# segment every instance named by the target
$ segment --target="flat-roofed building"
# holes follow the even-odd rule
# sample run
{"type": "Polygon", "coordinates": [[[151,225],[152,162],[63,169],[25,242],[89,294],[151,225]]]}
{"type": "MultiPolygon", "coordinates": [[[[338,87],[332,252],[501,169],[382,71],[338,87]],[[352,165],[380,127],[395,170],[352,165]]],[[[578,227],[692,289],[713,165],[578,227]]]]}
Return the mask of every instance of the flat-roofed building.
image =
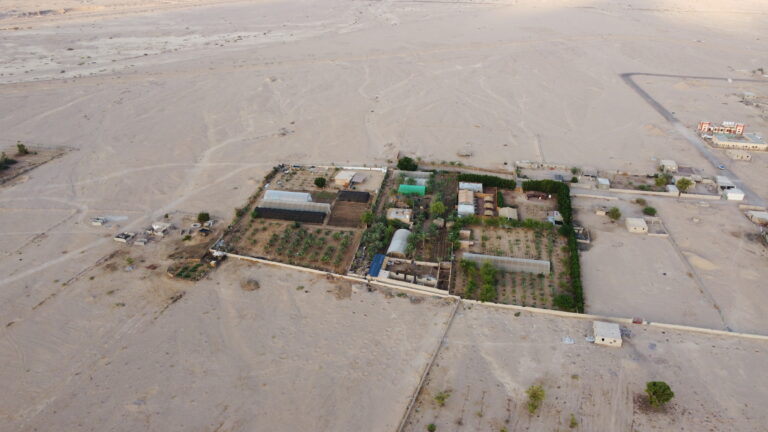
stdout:
{"type": "Polygon", "coordinates": [[[660,167],[662,171],[666,173],[674,173],[678,171],[678,164],[673,160],[669,160],[663,159],[665,160],[660,160],[659,165],[659,169],[660,167]]]}
{"type": "Polygon", "coordinates": [[[600,321],[593,321],[593,331],[595,342],[596,344],[615,347],[622,347],[622,341],[621,330],[619,324],[600,321]]]}
{"type": "Polygon", "coordinates": [[[351,185],[355,176],[357,173],[355,171],[344,170],[337,172],[334,178],[334,182],[337,186],[342,187],[347,187],[351,185]]]}
{"type": "Polygon", "coordinates": [[[640,218],[626,218],[625,223],[627,230],[631,233],[645,234],[648,232],[648,228],[647,224],[644,219],[640,218]]]}
{"type": "Polygon", "coordinates": [[[714,134],[712,137],[712,141],[714,145],[721,148],[746,150],[761,151],[768,151],[768,144],[760,135],[753,133],[746,133],[741,135],[729,134],[714,134]]]}
{"type": "Polygon", "coordinates": [[[388,208],[386,214],[386,220],[396,220],[409,225],[411,224],[413,211],[411,209],[401,208],[388,208]]]}

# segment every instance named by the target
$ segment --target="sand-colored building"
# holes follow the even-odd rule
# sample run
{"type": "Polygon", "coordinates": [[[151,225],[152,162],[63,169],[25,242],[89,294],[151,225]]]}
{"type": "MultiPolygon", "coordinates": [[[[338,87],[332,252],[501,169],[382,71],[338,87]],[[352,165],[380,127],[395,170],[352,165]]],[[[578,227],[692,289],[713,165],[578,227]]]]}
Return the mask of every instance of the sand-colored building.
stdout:
{"type": "Polygon", "coordinates": [[[670,160],[664,159],[659,161],[659,168],[663,171],[661,172],[670,173],[676,173],[678,170],[678,165],[674,160],[670,160]]]}
{"type": "Polygon", "coordinates": [[[729,134],[714,134],[712,137],[712,141],[715,146],[721,148],[760,151],[768,151],[768,144],[760,135],[753,133],[746,133],[741,135],[729,134]]]}
{"type": "Polygon", "coordinates": [[[631,233],[644,234],[648,233],[648,228],[647,224],[644,219],[640,218],[626,218],[625,223],[627,230],[631,233]]]}
{"type": "Polygon", "coordinates": [[[622,341],[621,332],[619,324],[600,321],[593,321],[593,331],[595,343],[600,345],[616,347],[622,347],[622,341]]]}
{"type": "Polygon", "coordinates": [[[498,210],[498,213],[499,217],[502,217],[513,220],[518,220],[518,213],[516,208],[508,207],[503,207],[498,210]]]}

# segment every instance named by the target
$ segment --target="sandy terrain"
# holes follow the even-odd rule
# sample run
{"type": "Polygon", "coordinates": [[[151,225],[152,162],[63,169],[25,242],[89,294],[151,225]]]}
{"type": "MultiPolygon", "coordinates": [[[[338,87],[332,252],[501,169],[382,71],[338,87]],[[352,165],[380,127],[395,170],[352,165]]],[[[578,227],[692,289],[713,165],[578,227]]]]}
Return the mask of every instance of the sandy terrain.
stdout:
{"type": "Polygon", "coordinates": [[[754,225],[741,214],[735,204],[719,201],[704,203],[664,198],[644,198],[657,209],[671,237],[663,238],[628,233],[624,224],[624,217],[642,217],[641,207],[626,198],[616,201],[579,198],[573,201],[580,221],[591,230],[593,241],[590,249],[581,254],[587,313],[611,316],[638,317],[653,321],[764,334],[768,331],[764,318],[764,292],[761,282],[765,280],[765,263],[768,251],[756,238],[754,225]],[[623,216],[619,223],[611,223],[607,217],[594,215],[595,206],[619,207],[623,216]]]}
{"type": "Polygon", "coordinates": [[[17,322],[2,341],[3,367],[0,376],[6,390],[0,398],[0,420],[7,430],[47,430],[53,425],[62,430],[339,430],[394,430],[428,360],[436,347],[453,306],[449,300],[398,297],[346,284],[333,284],[320,277],[229,261],[208,280],[185,286],[186,296],[162,312],[163,303],[155,300],[138,301],[138,294],[155,289],[158,279],[141,280],[133,273],[102,274],[39,308],[42,317],[56,311],[68,311],[68,326],[42,327],[39,319],[17,322]],[[250,278],[260,280],[260,290],[242,291],[240,281],[250,278]],[[131,293],[105,294],[108,285],[130,284],[131,293]],[[92,317],[88,322],[76,319],[78,313],[92,317]],[[125,307],[114,307],[115,301],[125,301],[125,307]]]}
{"type": "Polygon", "coordinates": [[[767,397],[765,376],[753,373],[768,359],[768,343],[635,326],[631,326],[632,335],[621,348],[602,347],[586,342],[584,336],[591,333],[591,321],[549,317],[522,312],[519,317],[509,310],[475,307],[457,313],[408,424],[407,431],[424,431],[429,423],[434,423],[439,431],[485,430],[534,431],[569,430],[570,415],[574,414],[579,425],[576,430],[601,431],[702,430],[713,431],[756,431],[768,422],[768,418],[759,401],[767,397]],[[676,395],[667,413],[647,413],[633,402],[649,380],[662,380],[669,383],[676,395]],[[534,384],[543,385],[547,396],[537,415],[531,417],[526,410],[525,389],[534,384]],[[447,390],[452,393],[442,408],[434,400],[434,395],[447,390]],[[572,337],[574,344],[563,344],[563,337],[572,337]]]}
{"type": "MultiPolygon", "coordinates": [[[[137,230],[166,214],[194,214],[205,209],[225,221],[248,197],[276,162],[383,164],[401,151],[432,160],[448,160],[469,144],[474,153],[468,165],[502,169],[514,160],[533,159],[610,169],[653,168],[655,157],[705,163],[618,75],[635,71],[742,76],[762,65],[768,9],[764,1],[746,0],[725,8],[719,0],[647,0],[625,5],[606,0],[467,2],[152,1],[132,0],[4,0],[0,2],[0,147],[7,150],[20,140],[32,146],[65,147],[73,150],[0,188],[0,384],[0,424],[11,430],[280,430],[284,424],[295,430],[394,430],[439,333],[448,309],[428,300],[416,305],[404,299],[357,293],[342,301],[316,287],[302,295],[293,286],[325,284],[286,272],[264,273],[262,290],[245,294],[238,287],[244,273],[267,271],[229,264],[195,286],[165,279],[162,269],[125,272],[122,263],[108,271],[100,261],[122,247],[110,239],[119,230],[137,230]],[[116,222],[106,227],[90,226],[88,218],[105,215],[116,222]],[[44,16],[22,16],[40,10],[58,11],[44,16]],[[161,312],[181,290],[186,296],[161,312]],[[367,377],[360,365],[373,365],[367,377]]],[[[765,396],[745,383],[753,354],[734,341],[735,368],[726,370],[692,347],[679,361],[701,366],[681,372],[711,379],[720,391],[699,409],[735,418],[741,401],[765,402],[765,396]]],[[[701,271],[732,328],[767,332],[758,321],[766,306],[757,289],[764,267],[740,268],[744,296],[729,297],[728,273],[701,271]]],[[[729,218],[705,221],[690,236],[676,234],[684,219],[669,224],[682,248],[716,264],[733,250],[709,251],[705,229],[719,229],[729,218]]],[[[695,118],[725,116],[719,98],[701,98],[695,118]]],[[[755,251],[727,233],[722,248],[737,248],[750,263],[755,251]]],[[[532,344],[525,361],[535,365],[550,358],[550,350],[532,344]]],[[[754,188],[765,194],[765,165],[752,163],[754,188]]],[[[153,264],[165,260],[157,251],[129,249],[131,255],[153,264]]],[[[635,383],[657,371],[651,364],[633,366],[635,383]]],[[[749,412],[735,419],[735,425],[767,423],[749,412]]],[[[666,249],[677,281],[690,290],[673,255],[666,249]]],[[[677,84],[653,81],[655,97],[677,84]]],[[[703,394],[704,379],[691,386],[703,394]]],[[[685,297],[686,307],[700,300],[685,297]]]]}

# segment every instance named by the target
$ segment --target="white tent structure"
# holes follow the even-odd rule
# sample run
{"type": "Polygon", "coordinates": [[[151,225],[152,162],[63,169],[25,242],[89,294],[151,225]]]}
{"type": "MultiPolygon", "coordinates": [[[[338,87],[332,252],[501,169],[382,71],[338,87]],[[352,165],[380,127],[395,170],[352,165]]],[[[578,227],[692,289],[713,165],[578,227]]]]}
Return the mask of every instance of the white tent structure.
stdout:
{"type": "Polygon", "coordinates": [[[386,254],[389,256],[392,256],[404,258],[409,236],[411,235],[411,231],[404,229],[398,229],[394,234],[386,254]]]}
{"type": "Polygon", "coordinates": [[[277,190],[267,190],[264,195],[263,200],[266,201],[280,201],[303,202],[312,202],[311,194],[303,192],[296,192],[277,190]]]}

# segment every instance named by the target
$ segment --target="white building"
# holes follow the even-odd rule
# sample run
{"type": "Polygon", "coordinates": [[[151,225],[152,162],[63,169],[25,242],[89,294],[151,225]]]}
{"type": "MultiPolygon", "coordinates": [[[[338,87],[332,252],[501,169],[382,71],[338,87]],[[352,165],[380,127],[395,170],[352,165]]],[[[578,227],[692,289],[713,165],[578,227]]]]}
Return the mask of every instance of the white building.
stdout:
{"type": "Polygon", "coordinates": [[[295,192],[279,190],[267,190],[264,195],[263,200],[266,201],[280,201],[303,202],[311,202],[312,198],[310,193],[302,192],[295,192]]]}
{"type": "Polygon", "coordinates": [[[723,198],[730,201],[744,201],[745,195],[743,191],[737,188],[730,188],[732,189],[727,189],[723,191],[723,198]]]}
{"type": "Polygon", "coordinates": [[[617,347],[622,347],[622,338],[619,324],[599,321],[593,321],[593,328],[594,338],[596,344],[617,347]]]}
{"type": "Polygon", "coordinates": [[[483,187],[482,183],[460,182],[459,185],[459,190],[467,190],[479,193],[483,193],[483,187]]]}
{"type": "Polygon", "coordinates": [[[356,171],[342,170],[337,173],[334,177],[334,182],[337,186],[342,187],[347,187],[351,185],[356,174],[356,171]]]}
{"type": "Polygon", "coordinates": [[[597,180],[597,188],[599,189],[603,189],[605,190],[610,189],[610,183],[609,179],[605,178],[598,177],[597,180]]]}
{"type": "Polygon", "coordinates": [[[157,235],[162,237],[162,236],[166,235],[171,225],[170,223],[162,222],[154,222],[152,225],[152,230],[153,234],[157,235]]]}
{"type": "Polygon", "coordinates": [[[735,188],[735,184],[728,178],[724,176],[716,176],[716,183],[720,190],[724,190],[731,189],[735,188]]]}
{"type": "Polygon", "coordinates": [[[412,215],[413,211],[411,209],[397,208],[388,208],[386,214],[386,220],[396,220],[410,225],[412,219],[412,215]]]}
{"type": "Polygon", "coordinates": [[[645,234],[648,232],[648,228],[647,224],[644,219],[640,218],[626,218],[625,223],[627,229],[630,233],[645,234]]]}

